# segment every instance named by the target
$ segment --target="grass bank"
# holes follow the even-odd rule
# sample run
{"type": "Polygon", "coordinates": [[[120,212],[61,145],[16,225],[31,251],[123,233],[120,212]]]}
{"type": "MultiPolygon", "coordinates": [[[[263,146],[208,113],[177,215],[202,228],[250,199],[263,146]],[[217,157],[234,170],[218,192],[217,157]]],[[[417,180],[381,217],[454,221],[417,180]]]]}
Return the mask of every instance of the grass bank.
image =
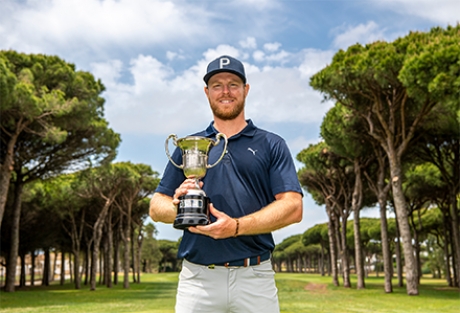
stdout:
{"type": "MultiPolygon", "coordinates": [[[[383,278],[371,277],[366,280],[366,289],[360,290],[332,286],[330,277],[322,277],[318,275],[279,273],[276,277],[280,300],[281,312],[286,313],[312,312],[319,313],[323,312],[346,313],[350,312],[401,313],[411,312],[428,313],[460,313],[460,294],[458,289],[447,287],[443,280],[423,279],[421,283],[419,296],[407,296],[404,288],[394,288],[393,294],[385,294],[383,290],[383,278]]],[[[52,313],[57,312],[86,313],[90,312],[107,313],[130,312],[140,313],[163,312],[174,312],[175,295],[177,283],[177,273],[166,273],[164,274],[150,274],[142,275],[142,284],[131,284],[130,289],[124,290],[120,284],[109,289],[103,286],[98,286],[96,291],[92,291],[86,286],[79,290],[74,290],[71,284],[42,287],[28,287],[23,290],[12,293],[0,292],[0,313],[52,313]]]]}

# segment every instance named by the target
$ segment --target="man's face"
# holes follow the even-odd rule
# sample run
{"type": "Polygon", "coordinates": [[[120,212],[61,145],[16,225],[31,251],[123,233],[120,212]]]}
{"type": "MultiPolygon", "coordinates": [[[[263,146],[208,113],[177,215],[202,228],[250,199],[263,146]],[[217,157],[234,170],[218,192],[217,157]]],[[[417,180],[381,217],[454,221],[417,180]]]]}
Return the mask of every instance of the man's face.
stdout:
{"type": "Polygon", "coordinates": [[[214,75],[209,79],[207,88],[205,86],[205,92],[208,98],[214,116],[222,120],[232,120],[244,113],[245,99],[249,90],[249,84],[245,85],[240,77],[234,74],[226,72],[222,72],[214,75]]]}

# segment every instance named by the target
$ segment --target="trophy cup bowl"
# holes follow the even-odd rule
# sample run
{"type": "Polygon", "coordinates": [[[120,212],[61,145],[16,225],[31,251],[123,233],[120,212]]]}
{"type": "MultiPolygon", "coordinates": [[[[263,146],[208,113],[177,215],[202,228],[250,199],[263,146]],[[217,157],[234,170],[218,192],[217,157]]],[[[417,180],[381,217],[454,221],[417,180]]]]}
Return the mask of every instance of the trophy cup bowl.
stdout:
{"type": "Polygon", "coordinates": [[[207,170],[218,164],[222,159],[226,151],[227,145],[227,137],[222,133],[218,133],[215,140],[206,137],[194,136],[190,136],[178,139],[176,135],[172,134],[166,139],[165,146],[165,151],[168,158],[174,166],[183,170],[185,177],[195,179],[195,189],[188,190],[187,194],[179,197],[180,202],[177,209],[177,214],[172,227],[179,229],[185,229],[191,226],[202,225],[206,225],[210,223],[209,214],[209,199],[204,192],[199,186],[199,180],[206,175],[207,170]],[[224,138],[224,146],[222,154],[214,164],[208,165],[208,154],[211,148],[219,144],[221,138],[224,138]],[[182,153],[182,164],[178,165],[172,159],[169,153],[168,144],[172,137],[174,145],[181,149],[182,153]]]}

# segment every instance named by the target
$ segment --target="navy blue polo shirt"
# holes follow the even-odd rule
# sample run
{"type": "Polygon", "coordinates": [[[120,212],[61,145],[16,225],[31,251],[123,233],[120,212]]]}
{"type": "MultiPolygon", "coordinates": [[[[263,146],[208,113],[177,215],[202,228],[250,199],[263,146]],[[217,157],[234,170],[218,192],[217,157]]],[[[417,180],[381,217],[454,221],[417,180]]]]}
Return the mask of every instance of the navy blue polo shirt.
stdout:
{"type": "MultiPolygon", "coordinates": [[[[292,191],[302,193],[291,154],[284,140],[279,136],[256,127],[251,120],[247,120],[248,125],[239,133],[228,139],[227,150],[223,158],[215,167],[208,169],[206,175],[202,180],[204,184],[203,189],[216,209],[224,212],[231,217],[241,217],[259,210],[275,200],[275,195],[283,192],[292,191]]],[[[178,253],[178,258],[185,258],[192,263],[207,265],[234,261],[259,255],[268,251],[273,251],[275,244],[271,233],[222,239],[218,240],[184,230],[178,253]]],[[[155,191],[173,197],[176,188],[185,180],[184,172],[168,162],[162,180],[155,191]]],[[[223,139],[219,144],[211,148],[209,154],[208,164],[214,164],[222,154],[223,148],[223,139]]],[[[193,135],[213,138],[218,133],[211,123],[207,129],[193,135]]],[[[182,158],[180,149],[176,148],[172,156],[176,164],[182,164],[182,158]]],[[[215,217],[211,216],[211,222],[215,221],[215,217]]]]}

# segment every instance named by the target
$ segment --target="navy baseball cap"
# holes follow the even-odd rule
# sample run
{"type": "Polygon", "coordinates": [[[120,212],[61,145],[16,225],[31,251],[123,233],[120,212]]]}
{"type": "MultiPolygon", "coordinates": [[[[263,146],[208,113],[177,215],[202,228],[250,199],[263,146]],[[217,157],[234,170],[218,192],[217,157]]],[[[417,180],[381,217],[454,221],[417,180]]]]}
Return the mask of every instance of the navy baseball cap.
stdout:
{"type": "Polygon", "coordinates": [[[241,78],[244,84],[246,84],[246,79],[244,67],[242,63],[238,60],[230,56],[223,55],[208,64],[207,72],[203,79],[207,85],[209,80],[213,75],[222,72],[229,72],[235,74],[241,78]]]}

